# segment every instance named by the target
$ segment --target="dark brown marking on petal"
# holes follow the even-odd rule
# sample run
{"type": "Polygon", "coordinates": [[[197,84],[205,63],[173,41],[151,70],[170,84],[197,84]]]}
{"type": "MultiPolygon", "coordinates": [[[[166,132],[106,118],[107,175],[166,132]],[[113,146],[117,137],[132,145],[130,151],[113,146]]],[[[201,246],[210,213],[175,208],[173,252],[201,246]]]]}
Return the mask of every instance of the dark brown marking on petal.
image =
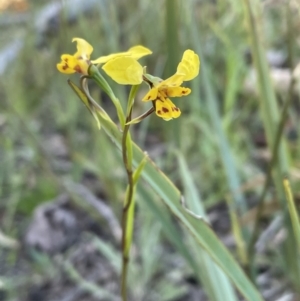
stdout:
{"type": "Polygon", "coordinates": [[[174,110],[178,112],[180,110],[176,107],[173,107],[173,112],[174,110]]]}
{"type": "Polygon", "coordinates": [[[161,111],[159,110],[156,112],[160,115],[161,115],[161,111]]]}
{"type": "Polygon", "coordinates": [[[150,100],[151,96],[150,94],[147,98],[147,100],[150,100]]]}
{"type": "Polygon", "coordinates": [[[69,68],[68,64],[66,64],[61,68],[64,70],[70,69],[69,68]]]}
{"type": "Polygon", "coordinates": [[[187,92],[188,91],[184,90],[183,89],[182,94],[186,94],[187,92]]]}
{"type": "Polygon", "coordinates": [[[75,71],[79,73],[82,73],[82,71],[79,65],[76,65],[74,68],[75,71]]]}
{"type": "Polygon", "coordinates": [[[164,113],[168,113],[169,111],[169,109],[164,107],[162,107],[162,109],[164,113]]]}

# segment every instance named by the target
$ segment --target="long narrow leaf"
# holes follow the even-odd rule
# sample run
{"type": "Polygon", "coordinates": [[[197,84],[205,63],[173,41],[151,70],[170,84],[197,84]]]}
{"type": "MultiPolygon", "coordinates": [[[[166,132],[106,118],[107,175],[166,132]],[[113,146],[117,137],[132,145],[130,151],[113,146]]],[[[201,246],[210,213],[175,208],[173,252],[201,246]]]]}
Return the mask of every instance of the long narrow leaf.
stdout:
{"type": "MultiPolygon", "coordinates": [[[[235,202],[238,208],[243,212],[245,212],[247,208],[245,200],[243,195],[240,191],[240,179],[233,159],[233,155],[230,149],[229,143],[222,126],[221,118],[218,106],[218,100],[214,88],[210,79],[210,71],[208,65],[205,61],[203,54],[202,43],[201,44],[200,34],[197,28],[198,27],[194,25],[188,30],[191,35],[191,39],[194,41],[193,46],[195,50],[199,55],[201,59],[201,70],[200,74],[203,85],[205,95],[207,102],[208,110],[214,130],[218,138],[218,142],[219,146],[220,154],[224,167],[228,181],[229,186],[235,202]]],[[[192,19],[196,25],[196,19],[193,14],[192,19]]],[[[192,9],[195,5],[193,2],[192,9]]]]}
{"type": "MultiPolygon", "coordinates": [[[[203,268],[199,271],[201,279],[203,285],[206,290],[210,300],[223,301],[224,299],[233,301],[237,299],[236,295],[232,286],[227,276],[212,260],[205,251],[200,250],[197,257],[203,268]]],[[[188,169],[186,161],[181,153],[177,153],[181,176],[182,181],[184,186],[187,205],[195,214],[200,215],[204,218],[206,217],[205,211],[201,201],[200,196],[196,188],[192,177],[188,169]]],[[[192,241],[192,246],[195,246],[191,249],[197,249],[194,241],[192,241]]]]}
{"type": "Polygon", "coordinates": [[[286,198],[288,205],[291,221],[292,223],[295,240],[297,243],[298,251],[300,251],[300,225],[298,213],[296,208],[294,199],[290,185],[290,183],[288,179],[286,177],[283,181],[284,188],[285,190],[286,198]]]}
{"type": "MultiPolygon", "coordinates": [[[[152,188],[162,199],[172,212],[183,224],[201,246],[230,278],[247,300],[252,301],[254,300],[259,301],[263,300],[260,294],[254,286],[249,280],[237,262],[208,225],[202,220],[196,219],[184,210],[180,204],[181,194],[179,190],[174,185],[161,171],[150,158],[147,158],[147,163],[145,164],[144,171],[142,174],[143,178],[150,184],[152,188]]],[[[97,111],[99,119],[103,128],[114,144],[121,150],[122,137],[121,133],[115,124],[100,110],[97,111]]],[[[133,157],[134,165],[137,166],[145,157],[144,152],[135,144],[133,144],[133,157]]],[[[76,94],[80,97],[84,97],[82,95],[76,94]]]]}

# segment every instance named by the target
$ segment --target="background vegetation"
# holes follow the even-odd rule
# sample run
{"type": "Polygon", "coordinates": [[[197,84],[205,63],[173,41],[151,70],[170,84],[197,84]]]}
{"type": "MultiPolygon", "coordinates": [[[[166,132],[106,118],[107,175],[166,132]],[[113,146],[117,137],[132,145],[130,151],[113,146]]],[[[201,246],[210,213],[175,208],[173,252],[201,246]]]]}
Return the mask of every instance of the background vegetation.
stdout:
{"type": "MultiPolygon", "coordinates": [[[[289,178],[294,199],[287,199],[297,207],[299,200],[299,71],[296,67],[299,61],[300,6],[297,1],[219,0],[148,0],[114,1],[102,0],[39,2],[15,1],[1,3],[0,70],[0,300],[119,300],[120,248],[120,219],[126,183],[120,153],[103,131],[99,132],[93,119],[67,84],[67,77],[57,72],[56,65],[62,53],[75,53],[75,45],[70,42],[74,36],[84,38],[94,46],[95,57],[123,50],[140,43],[154,52],[144,60],[148,72],[164,78],[173,74],[184,50],[190,48],[199,54],[201,61],[200,76],[189,84],[193,91],[190,96],[175,101],[182,111],[180,119],[165,122],[154,115],[133,127],[132,138],[172,180],[185,196],[189,209],[210,221],[212,228],[248,276],[264,300],[300,300],[299,229],[296,209],[292,206],[288,209],[283,183],[285,177],[289,178]]],[[[202,249],[192,240],[190,235],[173,216],[146,182],[141,182],[138,189],[136,224],[129,283],[130,300],[243,300],[236,288],[238,284],[230,280],[202,249]]],[[[93,95],[116,121],[115,110],[106,96],[91,86],[93,95]]],[[[134,114],[138,115],[147,109],[140,99],[148,89],[144,86],[136,102],[134,114]]],[[[124,105],[129,88],[119,87],[109,80],[124,105]]],[[[71,75],[72,81],[78,81],[78,75],[71,75]]]]}

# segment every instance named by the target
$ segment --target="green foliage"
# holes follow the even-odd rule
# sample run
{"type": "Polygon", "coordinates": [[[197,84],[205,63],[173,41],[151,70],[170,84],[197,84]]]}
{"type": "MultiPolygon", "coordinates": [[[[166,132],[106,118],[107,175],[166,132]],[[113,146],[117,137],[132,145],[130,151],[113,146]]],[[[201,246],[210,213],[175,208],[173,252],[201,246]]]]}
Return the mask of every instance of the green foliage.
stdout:
{"type": "MultiPolygon", "coordinates": [[[[185,99],[174,99],[183,110],[180,119],[164,122],[153,114],[132,128],[131,137],[139,146],[134,146],[132,155],[135,168],[146,157],[139,147],[147,152],[154,165],[147,159],[136,190],[137,210],[133,238],[134,250],[129,271],[129,291],[135,300],[186,300],[191,288],[185,279],[191,276],[196,278],[197,287],[201,286],[210,300],[238,300],[237,287],[247,300],[262,300],[260,296],[265,290],[257,283],[261,269],[267,269],[271,278],[284,283],[286,291],[300,292],[299,231],[297,206],[298,202],[299,132],[297,102],[300,96],[296,81],[292,81],[280,93],[276,93],[278,83],[273,83],[270,76],[275,68],[267,61],[267,52],[276,49],[286,60],[281,64],[293,71],[300,55],[295,34],[299,28],[299,14],[285,2],[275,5],[250,0],[186,1],[133,0],[129,1],[101,1],[87,14],[80,13],[73,24],[68,22],[68,11],[61,12],[55,33],[41,36],[28,20],[25,27],[16,25],[1,32],[1,43],[4,48],[13,35],[26,41],[16,60],[10,63],[0,82],[0,207],[1,211],[0,232],[21,241],[35,209],[39,205],[67,191],[63,183],[65,179],[86,183],[95,194],[102,196],[119,218],[126,189],[126,177],[120,153],[120,130],[113,124],[123,112],[119,105],[117,115],[115,107],[118,98],[124,110],[130,90],[117,85],[107,78],[116,98],[114,103],[90,80],[89,87],[91,95],[111,117],[112,122],[96,115],[88,101],[82,104],[67,84],[67,77],[57,73],[55,66],[62,53],[74,53],[73,37],[81,37],[93,44],[95,53],[102,55],[125,50],[134,45],[141,44],[151,49],[154,54],[143,60],[148,72],[164,79],[173,74],[184,50],[190,47],[201,56],[201,71],[199,77],[189,84],[193,92],[185,99]],[[230,206],[231,223],[225,236],[220,227],[210,228],[204,221],[195,219],[186,209],[209,219],[211,211],[221,219],[223,213],[215,207],[230,206]],[[263,251],[258,251],[254,243],[262,239],[267,230],[272,229],[278,216],[283,218],[275,234],[263,244],[263,251]],[[65,145],[58,144],[57,149],[66,148],[63,158],[46,143],[55,135],[62,137],[65,145]],[[294,198],[289,193],[286,201],[282,182],[287,173],[290,179],[294,198]],[[253,232],[257,210],[264,219],[264,225],[258,222],[255,236],[253,232]],[[249,90],[246,86],[254,72],[258,81],[249,90]],[[236,242],[229,247],[220,241],[227,235],[236,242]],[[161,173],[157,171],[156,165],[175,183],[177,188],[161,173]],[[185,195],[187,209],[180,204],[180,195],[185,195]],[[102,124],[100,132],[90,113],[102,124]],[[257,204],[259,200],[264,204],[265,210],[257,204]]],[[[70,281],[87,294],[103,300],[119,300],[108,289],[85,278],[71,261],[72,248],[63,251],[64,264],[55,257],[36,252],[29,258],[24,251],[27,247],[5,251],[5,241],[0,237],[0,261],[7,262],[0,279],[0,288],[6,292],[7,300],[26,299],[24,295],[30,288],[66,274],[70,281]],[[18,275],[11,274],[13,267],[23,263],[18,275]]],[[[121,247],[106,235],[102,238],[81,234],[105,259],[118,276],[121,272],[121,247]]],[[[133,119],[150,108],[140,101],[148,89],[143,84],[138,90],[133,109],[133,119]]],[[[33,4],[30,13],[33,19],[38,17],[42,5],[33,4]]],[[[72,82],[79,85],[78,75],[70,75],[72,82]]],[[[99,226],[109,231],[101,219],[96,219],[99,226]]],[[[90,219],[94,219],[98,212],[86,212],[90,219]]],[[[73,201],[72,205],[82,212],[82,207],[73,201]]],[[[279,299],[279,295],[273,295],[269,300],[279,299]]]]}

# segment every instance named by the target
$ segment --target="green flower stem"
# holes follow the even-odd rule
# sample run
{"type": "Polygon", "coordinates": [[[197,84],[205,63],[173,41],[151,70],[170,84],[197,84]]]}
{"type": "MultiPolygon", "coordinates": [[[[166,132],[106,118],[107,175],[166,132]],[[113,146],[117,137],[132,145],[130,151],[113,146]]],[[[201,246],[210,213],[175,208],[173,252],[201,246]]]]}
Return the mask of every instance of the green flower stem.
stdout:
{"type": "Polygon", "coordinates": [[[126,115],[127,115],[122,136],[122,155],[124,166],[127,172],[128,184],[126,192],[125,201],[123,206],[122,221],[122,252],[123,256],[122,261],[121,289],[121,294],[123,301],[127,301],[127,280],[129,257],[130,249],[132,241],[133,230],[134,220],[134,206],[135,208],[134,196],[135,184],[132,167],[132,163],[133,159],[132,154],[132,142],[129,131],[133,105],[135,96],[138,90],[139,86],[132,86],[128,99],[126,115]]]}
{"type": "Polygon", "coordinates": [[[138,123],[140,122],[155,111],[155,109],[156,108],[152,107],[145,112],[139,116],[133,119],[129,122],[127,123],[131,125],[134,124],[138,123]]]}
{"type": "Polygon", "coordinates": [[[100,88],[109,96],[116,108],[118,118],[122,128],[123,129],[125,125],[125,116],[121,105],[120,102],[114,93],[110,86],[102,75],[97,68],[93,65],[92,64],[89,68],[89,74],[95,81],[100,88]]]}
{"type": "MultiPolygon", "coordinates": [[[[125,199],[123,207],[122,220],[122,258],[123,256],[122,264],[121,287],[121,295],[123,301],[127,301],[127,280],[129,257],[130,249],[132,241],[134,218],[134,193],[138,175],[135,176],[132,169],[133,154],[132,153],[132,142],[129,130],[134,100],[139,87],[139,86],[132,86],[128,100],[126,114],[126,122],[119,120],[123,126],[122,140],[121,143],[122,157],[128,180],[128,185],[126,191],[125,199]]],[[[103,90],[107,93],[114,103],[116,99],[113,92],[102,76],[99,72],[96,72],[91,75],[103,90]]],[[[87,101],[89,101],[101,114],[106,115],[103,110],[93,99],[90,95],[86,81],[86,77],[85,76],[81,82],[81,86],[88,100],[83,102],[88,106],[87,101]]],[[[81,92],[76,89],[75,91],[80,97],[81,92]]],[[[118,99],[116,103],[120,103],[118,99]]]]}
{"type": "Polygon", "coordinates": [[[132,108],[134,103],[135,96],[140,87],[140,85],[135,85],[131,87],[130,93],[128,99],[126,115],[127,116],[131,115],[132,108]]]}
{"type": "Polygon", "coordinates": [[[128,265],[130,258],[130,251],[132,240],[133,233],[134,215],[135,202],[134,201],[134,190],[133,183],[127,186],[126,195],[126,200],[131,200],[127,207],[123,207],[122,224],[122,262],[121,285],[121,295],[123,301],[127,301],[127,285],[128,265]]]}

